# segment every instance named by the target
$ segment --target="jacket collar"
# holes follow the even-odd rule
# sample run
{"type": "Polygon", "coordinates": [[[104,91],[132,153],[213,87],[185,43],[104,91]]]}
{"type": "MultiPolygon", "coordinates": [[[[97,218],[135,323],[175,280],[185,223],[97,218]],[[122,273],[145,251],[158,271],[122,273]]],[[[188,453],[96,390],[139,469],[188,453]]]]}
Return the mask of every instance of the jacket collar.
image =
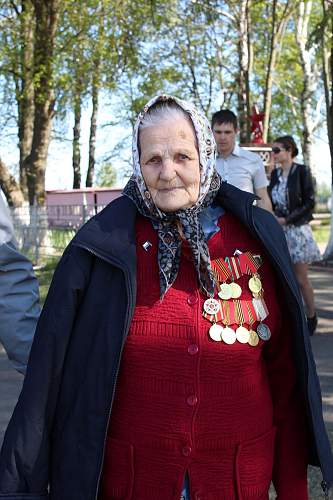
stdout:
{"type": "Polygon", "coordinates": [[[243,191],[232,185],[222,181],[220,189],[218,193],[217,198],[218,203],[222,205],[224,209],[230,212],[234,215],[243,223],[245,227],[253,229],[253,222],[252,207],[255,200],[259,199],[258,196],[248,192],[243,191]]]}
{"type": "Polygon", "coordinates": [[[125,196],[121,196],[107,206],[97,215],[85,224],[79,231],[72,241],[73,245],[79,246],[120,267],[126,269],[130,272],[136,272],[136,253],[135,226],[137,211],[133,202],[125,196]]]}

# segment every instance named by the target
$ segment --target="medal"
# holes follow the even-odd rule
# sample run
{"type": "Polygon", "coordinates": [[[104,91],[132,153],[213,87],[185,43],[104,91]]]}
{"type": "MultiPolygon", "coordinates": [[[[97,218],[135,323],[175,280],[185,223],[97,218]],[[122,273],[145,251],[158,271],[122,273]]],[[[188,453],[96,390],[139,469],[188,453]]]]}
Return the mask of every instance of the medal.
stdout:
{"type": "Polygon", "coordinates": [[[249,289],[250,289],[252,293],[257,294],[262,290],[262,284],[260,278],[257,276],[255,275],[251,277],[248,283],[249,289]]]}
{"type": "Polygon", "coordinates": [[[230,345],[235,343],[236,339],[236,335],[235,331],[231,328],[227,326],[222,330],[221,337],[222,339],[225,343],[230,345]]]}
{"type": "Polygon", "coordinates": [[[269,328],[266,324],[260,322],[257,328],[257,333],[260,338],[265,341],[269,340],[271,336],[271,332],[269,328]]]}
{"type": "Polygon", "coordinates": [[[226,283],[222,283],[221,285],[220,283],[220,292],[219,290],[218,295],[221,299],[225,300],[229,300],[232,296],[232,290],[231,285],[226,283]]]}
{"type": "Polygon", "coordinates": [[[268,325],[262,322],[269,314],[263,295],[263,285],[257,270],[262,264],[260,256],[253,255],[249,252],[235,252],[234,256],[212,260],[212,267],[218,290],[218,299],[212,297],[205,300],[203,306],[203,316],[212,323],[208,332],[209,338],[215,342],[222,342],[231,346],[237,341],[242,344],[248,344],[253,347],[257,346],[262,338],[263,342],[270,339],[271,333],[268,325]],[[249,275],[248,286],[253,296],[252,300],[239,300],[243,292],[242,287],[235,281],[244,275],[249,275]],[[253,328],[256,321],[259,321],[257,329],[253,328]]]}
{"type": "Polygon", "coordinates": [[[256,273],[261,265],[261,260],[257,259],[255,259],[251,252],[248,251],[244,253],[240,253],[238,256],[239,266],[242,274],[250,274],[252,275],[256,273]]]}
{"type": "Polygon", "coordinates": [[[204,302],[203,307],[205,312],[210,315],[214,315],[218,313],[220,309],[220,304],[217,300],[213,298],[209,298],[204,302]]]}
{"type": "Polygon", "coordinates": [[[209,337],[213,340],[219,342],[222,340],[221,335],[223,328],[222,326],[216,323],[212,325],[209,330],[209,337]]]}
{"type": "Polygon", "coordinates": [[[241,275],[239,260],[237,256],[233,256],[229,261],[229,264],[232,270],[233,275],[234,279],[239,279],[241,275]]]}
{"type": "Polygon", "coordinates": [[[252,303],[255,310],[256,315],[259,321],[263,321],[268,315],[268,310],[265,302],[263,298],[263,297],[258,298],[254,297],[252,300],[252,303]]]}
{"type": "Polygon", "coordinates": [[[251,329],[249,332],[249,338],[248,343],[249,345],[254,347],[258,345],[259,341],[259,337],[257,333],[253,330],[251,329]]]}
{"type": "Polygon", "coordinates": [[[231,298],[236,299],[240,297],[242,293],[242,289],[241,289],[240,285],[234,282],[232,282],[231,284],[230,282],[231,292],[231,298]]]}
{"type": "Polygon", "coordinates": [[[243,344],[244,344],[248,343],[250,336],[250,335],[249,331],[242,325],[238,327],[236,331],[236,335],[237,341],[243,344]]]}
{"type": "Polygon", "coordinates": [[[211,262],[211,263],[214,274],[219,282],[225,282],[231,278],[232,274],[232,273],[226,262],[222,259],[216,259],[211,262]]]}

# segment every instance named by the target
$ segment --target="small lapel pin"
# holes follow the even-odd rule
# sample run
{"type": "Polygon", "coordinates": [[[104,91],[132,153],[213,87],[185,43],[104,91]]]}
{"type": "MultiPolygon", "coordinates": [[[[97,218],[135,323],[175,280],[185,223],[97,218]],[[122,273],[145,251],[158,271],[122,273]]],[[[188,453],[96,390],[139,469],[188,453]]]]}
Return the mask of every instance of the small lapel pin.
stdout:
{"type": "Polygon", "coordinates": [[[145,241],[147,242],[144,242],[142,246],[145,251],[147,252],[150,248],[151,246],[152,248],[152,243],[149,241],[145,241]]]}

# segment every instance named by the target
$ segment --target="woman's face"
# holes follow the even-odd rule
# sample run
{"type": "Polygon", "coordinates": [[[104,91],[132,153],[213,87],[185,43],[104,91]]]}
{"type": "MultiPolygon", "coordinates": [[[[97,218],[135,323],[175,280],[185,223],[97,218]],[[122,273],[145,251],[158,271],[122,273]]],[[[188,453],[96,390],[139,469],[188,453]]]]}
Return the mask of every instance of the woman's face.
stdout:
{"type": "Polygon", "coordinates": [[[279,163],[283,165],[285,162],[289,162],[292,158],[291,153],[290,151],[286,150],[283,144],[278,142],[274,142],[272,146],[272,150],[274,161],[274,162],[279,163]]]}
{"type": "Polygon", "coordinates": [[[140,147],[140,164],[142,174],[153,201],[158,208],[165,212],[171,212],[191,207],[195,204],[199,196],[200,180],[199,158],[195,133],[192,125],[184,117],[173,120],[167,119],[158,125],[141,130],[139,135],[140,147]]]}

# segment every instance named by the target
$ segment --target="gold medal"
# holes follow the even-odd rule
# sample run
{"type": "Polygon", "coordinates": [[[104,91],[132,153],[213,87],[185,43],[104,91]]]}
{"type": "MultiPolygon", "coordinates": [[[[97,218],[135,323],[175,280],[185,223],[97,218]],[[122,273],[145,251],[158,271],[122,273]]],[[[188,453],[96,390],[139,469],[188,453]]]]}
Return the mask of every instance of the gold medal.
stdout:
{"type": "Polygon", "coordinates": [[[240,297],[242,293],[242,291],[241,287],[237,283],[233,282],[231,283],[230,284],[232,296],[231,294],[231,298],[236,299],[240,297]]]}
{"type": "Polygon", "coordinates": [[[249,343],[248,342],[250,337],[250,333],[245,327],[241,326],[239,326],[236,331],[236,335],[237,341],[243,344],[249,343]]]}
{"type": "Polygon", "coordinates": [[[214,315],[218,313],[220,309],[220,304],[217,300],[213,298],[209,298],[204,302],[203,307],[205,312],[210,315],[214,315]]]}
{"type": "Polygon", "coordinates": [[[228,299],[232,298],[232,289],[230,284],[226,283],[222,283],[221,285],[220,283],[220,292],[219,290],[218,295],[221,299],[225,300],[230,300],[228,299]]]}
{"type": "Polygon", "coordinates": [[[254,347],[258,345],[259,341],[259,337],[256,332],[256,331],[251,329],[249,332],[249,338],[248,343],[249,345],[254,347]]]}
{"type": "Polygon", "coordinates": [[[222,326],[216,323],[212,325],[209,330],[209,337],[213,340],[219,342],[222,340],[221,335],[223,328],[222,326]]]}
{"type": "Polygon", "coordinates": [[[231,328],[227,326],[228,327],[223,328],[223,330],[221,334],[221,337],[222,339],[225,343],[230,345],[235,343],[236,339],[236,335],[235,331],[231,328]]]}
{"type": "Polygon", "coordinates": [[[262,289],[262,285],[261,281],[259,277],[254,275],[254,276],[251,277],[248,283],[248,285],[252,293],[253,292],[255,294],[259,294],[259,293],[262,289]]]}

